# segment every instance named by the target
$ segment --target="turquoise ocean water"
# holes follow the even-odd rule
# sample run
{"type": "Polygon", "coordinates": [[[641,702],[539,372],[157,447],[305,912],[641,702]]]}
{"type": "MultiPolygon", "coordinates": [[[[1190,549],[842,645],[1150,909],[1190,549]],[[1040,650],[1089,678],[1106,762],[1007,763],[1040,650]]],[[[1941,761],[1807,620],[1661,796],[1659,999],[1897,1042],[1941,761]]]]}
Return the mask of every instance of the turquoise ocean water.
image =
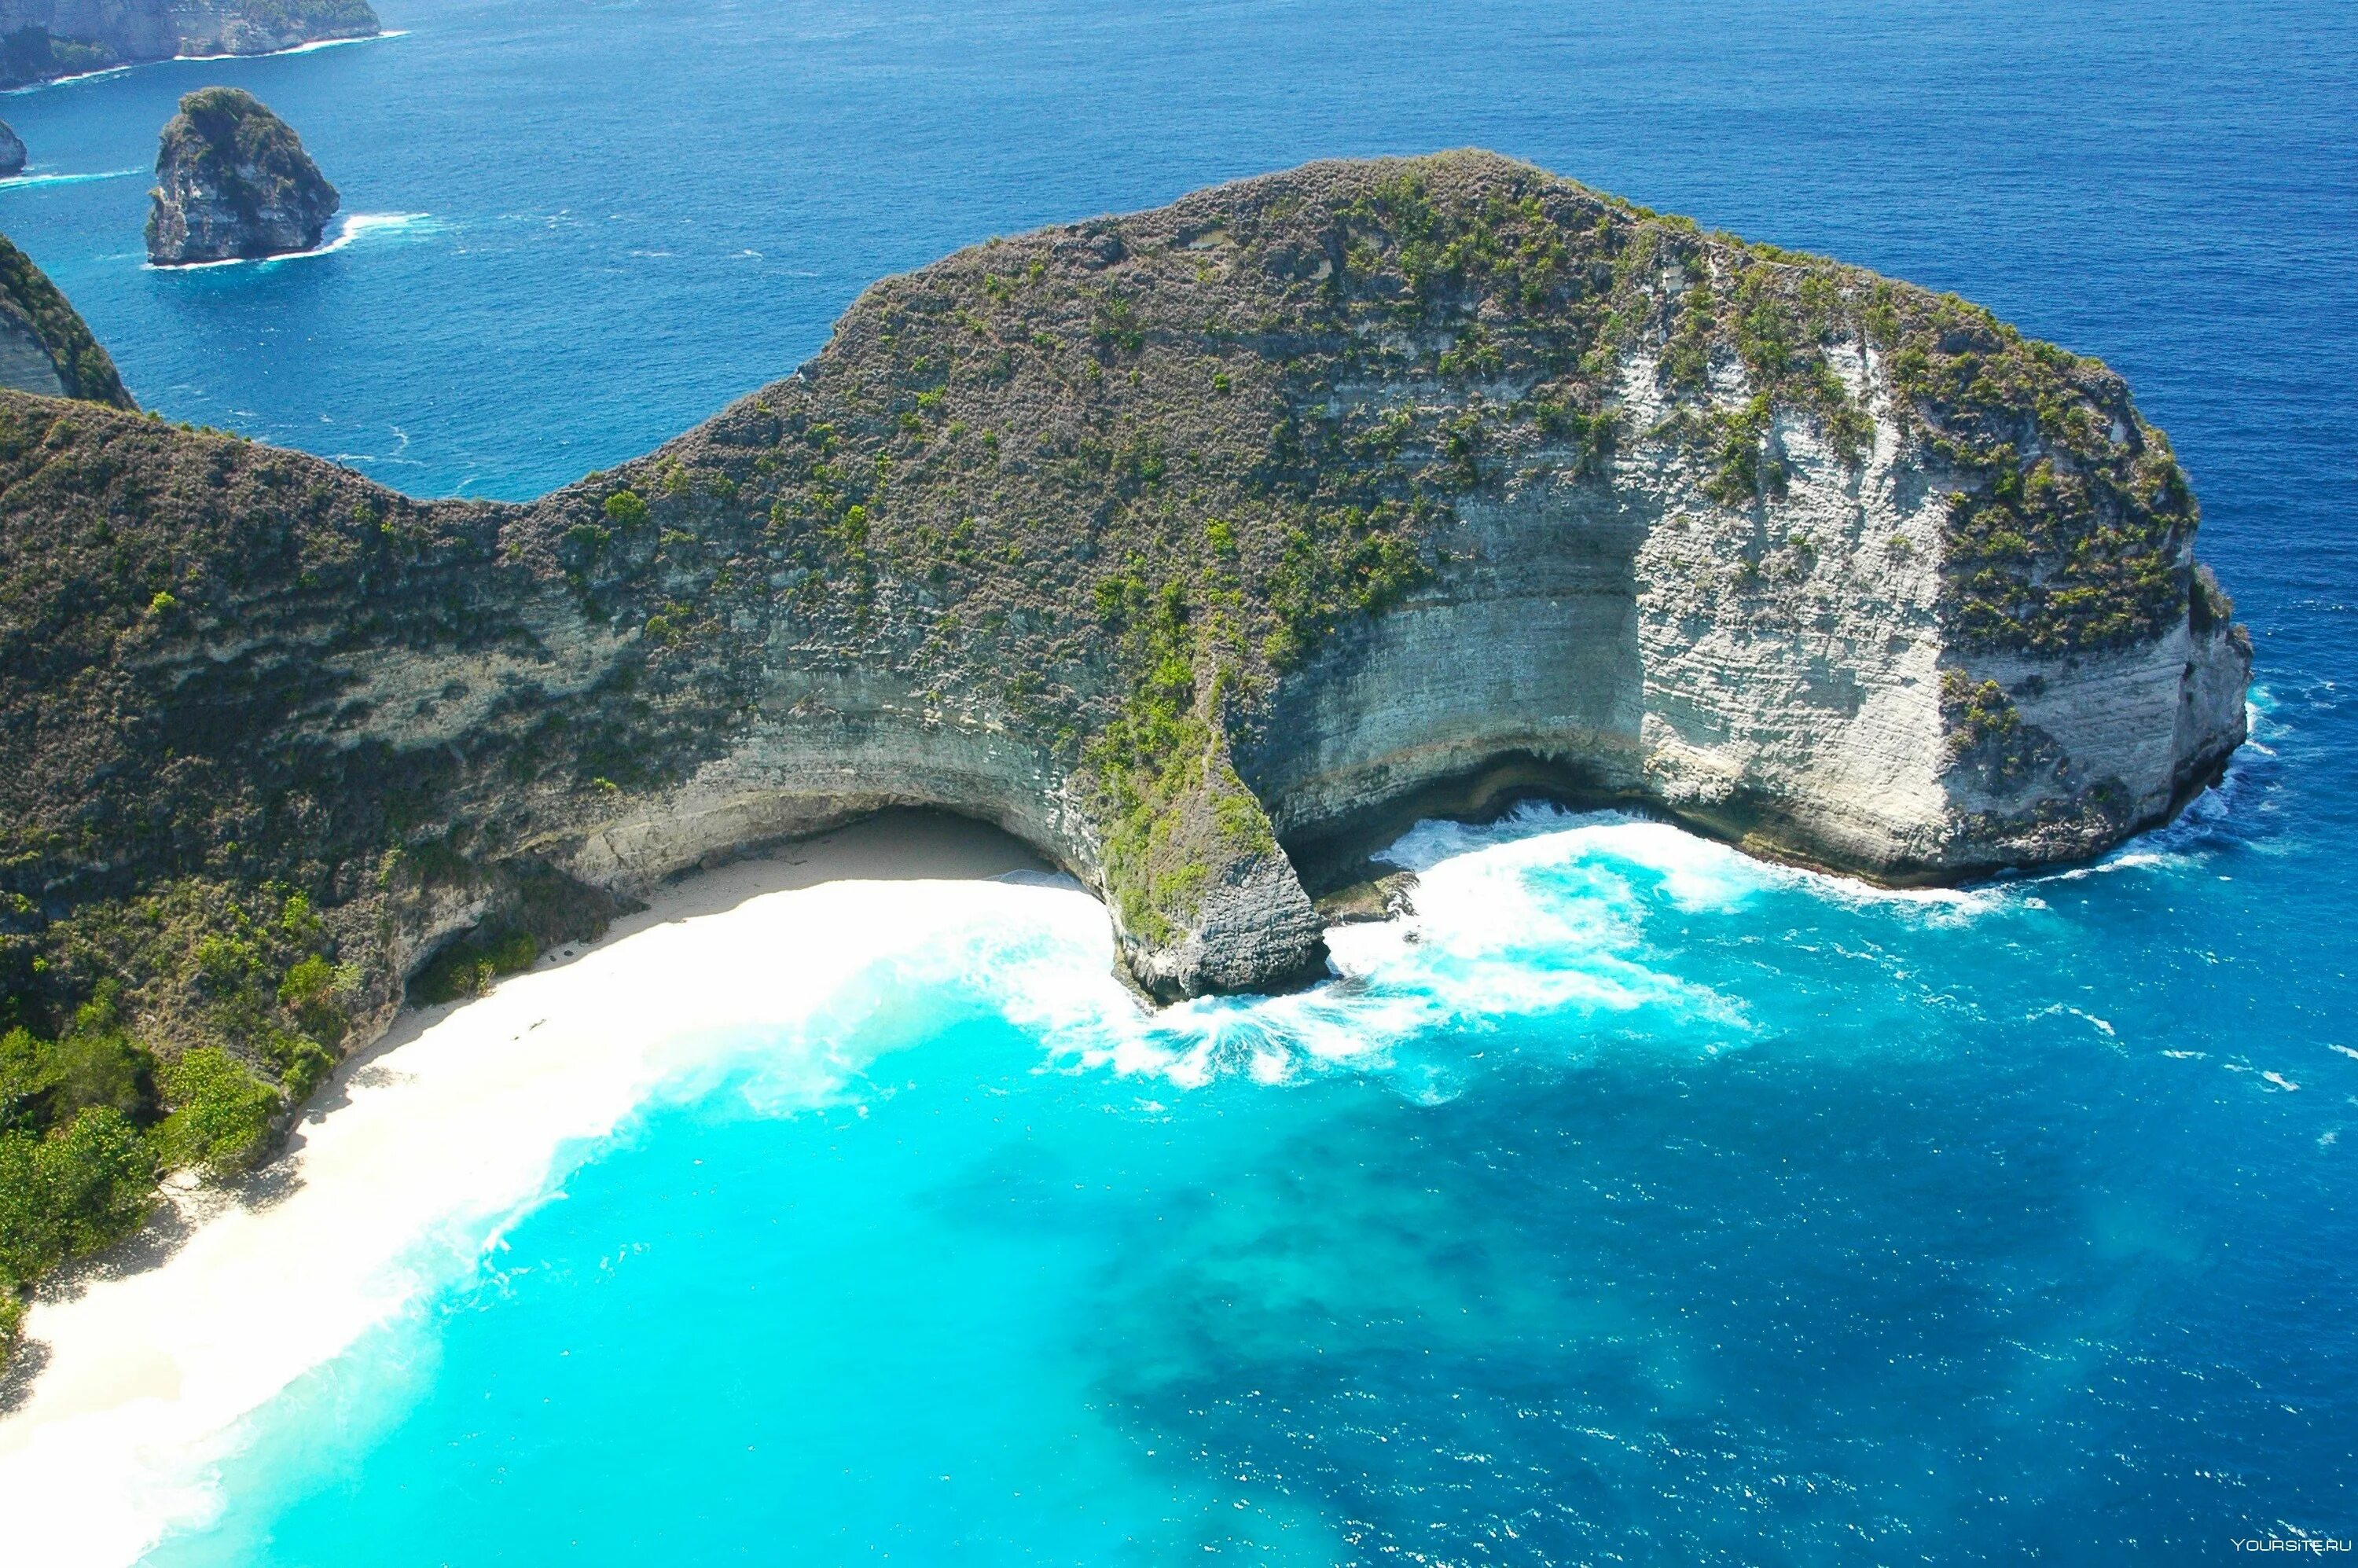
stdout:
{"type": "Polygon", "coordinates": [[[168,65],[0,98],[42,178],[0,189],[0,224],[66,287],[149,406],[343,459],[413,493],[523,496],[653,445],[805,358],[865,282],[966,243],[1317,157],[1487,145],[1704,222],[1956,290],[2122,371],[2176,443],[2205,504],[2204,543],[2258,642],[2255,744],[2190,818],[2095,867],[1937,898],[1887,898],[1757,865],[1662,827],[1535,810],[1484,829],[1426,826],[1396,850],[1428,875],[1420,927],[1353,933],[1343,986],[1137,1022],[1055,1000],[1058,966],[1101,964],[1053,921],[1010,920],[843,975],[813,1012],[723,1040],[612,1139],[557,1152],[550,1190],[468,1266],[254,1416],[211,1474],[216,1516],[164,1541],[157,1563],[1772,1563],[2233,1559],[2238,1537],[2358,1537],[2358,24],[2343,5],[1606,5],[466,4],[384,0],[394,39],[262,61],[168,65]],[[138,265],[146,162],[174,97],[215,80],[250,87],[295,123],[362,221],[330,255],[173,276],[138,265]]]}

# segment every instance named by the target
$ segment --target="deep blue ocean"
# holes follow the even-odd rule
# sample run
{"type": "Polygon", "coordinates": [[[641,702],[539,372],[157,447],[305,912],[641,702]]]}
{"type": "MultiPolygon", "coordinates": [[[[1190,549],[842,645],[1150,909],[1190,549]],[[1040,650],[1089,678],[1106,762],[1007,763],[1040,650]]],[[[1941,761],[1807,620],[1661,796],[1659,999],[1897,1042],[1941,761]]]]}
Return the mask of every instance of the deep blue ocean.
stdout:
{"type": "Polygon", "coordinates": [[[257,61],[167,64],[0,98],[36,177],[0,189],[0,222],[80,307],[145,406],[342,460],[414,494],[524,497],[653,446],[805,359],[866,283],[972,242],[1319,157],[1484,145],[1702,222],[1955,291],[2121,371],[2176,445],[2204,506],[2201,541],[2257,643],[2255,737],[2221,793],[2101,866],[1934,899],[1885,898],[1753,864],[1663,827],[1535,812],[1481,832],[1429,826],[1400,848],[1433,890],[1417,933],[1365,935],[1354,982],[1308,998],[1200,1007],[1147,1026],[1037,1006],[1042,935],[996,930],[1001,962],[883,960],[847,975],[793,1029],[747,1031],[607,1138],[556,1155],[551,1191],[481,1257],[256,1414],[212,1470],[216,1512],[157,1549],[163,1564],[1030,1563],[1817,1563],[2234,1560],[2239,1540],[2358,1536],[2358,11],[2344,3],[2039,5],[914,4],[381,0],[391,39],[257,61]],[[144,269],[139,238],[156,132],[181,92],[214,81],[248,87],[290,120],[362,221],[330,254],[178,275],[144,269]],[[817,1090],[783,1062],[832,1063],[817,1090]]]}

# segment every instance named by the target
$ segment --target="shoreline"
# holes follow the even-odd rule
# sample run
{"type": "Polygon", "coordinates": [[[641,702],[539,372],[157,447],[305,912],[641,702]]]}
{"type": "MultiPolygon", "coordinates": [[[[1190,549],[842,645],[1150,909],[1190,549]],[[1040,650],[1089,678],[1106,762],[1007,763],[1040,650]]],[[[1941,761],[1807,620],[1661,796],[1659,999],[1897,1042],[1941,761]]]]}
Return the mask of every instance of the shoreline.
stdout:
{"type": "MultiPolygon", "coordinates": [[[[668,1085],[708,1070],[749,1034],[791,1053],[794,1026],[869,968],[1039,913],[1060,936],[1084,940],[1105,928],[1097,901],[999,828],[939,814],[894,811],[679,880],[593,942],[562,945],[471,1001],[402,1008],[381,1036],[352,1052],[299,1109],[283,1149],[264,1167],[225,1188],[175,1184],[140,1235],[43,1286],[28,1311],[0,1417],[0,1509],[22,1522],[28,1561],[100,1563],[133,1562],[174,1525],[201,1519],[210,1507],[202,1473],[248,1415],[469,1266],[512,1217],[547,1200],[571,1169],[668,1085]]],[[[817,1079],[847,1065],[817,1063],[817,1079]]]]}
{"type": "Polygon", "coordinates": [[[228,53],[207,55],[178,54],[147,59],[125,61],[96,70],[22,83],[0,90],[0,96],[17,95],[75,83],[107,79],[147,67],[171,63],[197,63],[265,59],[316,52],[332,48],[368,43],[407,36],[411,29],[384,29],[373,34],[307,40],[285,48],[248,54],[228,53]]]}
{"type": "MultiPolygon", "coordinates": [[[[564,1195],[572,1173],[604,1154],[642,1113],[756,1081],[771,1115],[839,1104],[898,1044],[893,999],[984,979],[1019,1026],[1067,1036],[1050,1059],[1079,1069],[1161,1076],[1184,1090],[1230,1070],[1282,1084],[1308,1064],[1385,1064],[1390,1043],[1455,1017],[1664,1006],[1743,1036],[1741,1011],[1605,941],[1591,961],[1529,968],[1532,942],[1576,958],[1609,930],[1543,913],[1522,890],[1523,867],[1562,855],[1547,841],[1575,832],[1588,854],[1647,869],[1680,909],[1733,909],[1760,893],[1799,892],[1825,906],[1891,907],[1911,925],[1949,925],[2045,904],[2030,889],[1887,890],[1765,861],[1673,824],[1617,812],[1575,813],[1529,803],[1486,826],[1430,819],[1399,840],[1384,861],[1419,877],[1415,908],[1373,923],[1330,926],[1341,985],[1277,997],[1203,999],[1149,1015],[1117,978],[1107,912],[1095,898],[998,828],[937,813],[894,811],[679,879],[592,942],[560,945],[470,1003],[404,1008],[306,1104],[279,1157],[232,1189],[179,1189],[139,1238],[42,1291],[25,1327],[28,1368],[14,1406],[0,1414],[0,1500],[39,1562],[117,1568],[221,1512],[220,1477],[274,1400],[377,1336],[412,1333],[419,1313],[488,1265],[516,1222],[564,1195]]],[[[2153,864],[2181,846],[2148,841],[2102,861],[2100,870],[2153,864]]]]}

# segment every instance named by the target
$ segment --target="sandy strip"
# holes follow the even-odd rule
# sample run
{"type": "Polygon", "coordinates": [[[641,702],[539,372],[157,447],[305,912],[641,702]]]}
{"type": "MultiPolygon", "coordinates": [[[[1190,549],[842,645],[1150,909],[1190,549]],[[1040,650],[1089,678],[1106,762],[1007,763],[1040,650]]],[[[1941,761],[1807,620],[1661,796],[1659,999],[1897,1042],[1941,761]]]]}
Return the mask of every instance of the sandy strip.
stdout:
{"type": "MultiPolygon", "coordinates": [[[[556,953],[475,1002],[405,1014],[385,1040],[344,1065],[302,1121],[287,1154],[237,1195],[189,1194],[118,1256],[33,1306],[21,1355],[35,1374],[0,1425],[0,1505],[12,1561],[56,1565],[134,1563],[174,1522],[204,1519],[217,1505],[205,1472],[233,1441],[240,1420],[427,1291],[464,1271],[502,1221],[539,1199],[575,1161],[669,1082],[689,1076],[751,1027],[790,1026],[870,964],[971,946],[981,934],[1037,933],[1046,955],[1120,1005],[1102,908],[1067,881],[979,880],[1044,870],[1022,845],[994,830],[946,817],[896,815],[690,879],[590,948],[556,953]]],[[[814,1080],[857,1064],[812,1063],[814,1080]]]]}

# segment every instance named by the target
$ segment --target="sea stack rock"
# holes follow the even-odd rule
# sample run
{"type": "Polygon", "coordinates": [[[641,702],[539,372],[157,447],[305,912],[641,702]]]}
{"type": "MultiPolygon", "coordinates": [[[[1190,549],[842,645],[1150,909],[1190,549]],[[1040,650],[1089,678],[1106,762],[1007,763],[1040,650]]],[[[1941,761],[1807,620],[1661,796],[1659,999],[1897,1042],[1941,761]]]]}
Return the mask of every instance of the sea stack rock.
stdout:
{"type": "Polygon", "coordinates": [[[207,87],[182,97],[178,113],[162,130],[146,239],[149,260],[159,266],[257,258],[310,250],[319,245],[327,222],[340,207],[340,195],[319,172],[293,130],[249,93],[233,88],[207,87]]]}
{"type": "Polygon", "coordinates": [[[4,122],[0,122],[0,178],[13,177],[21,173],[26,167],[27,157],[26,146],[14,130],[4,122]]]}

